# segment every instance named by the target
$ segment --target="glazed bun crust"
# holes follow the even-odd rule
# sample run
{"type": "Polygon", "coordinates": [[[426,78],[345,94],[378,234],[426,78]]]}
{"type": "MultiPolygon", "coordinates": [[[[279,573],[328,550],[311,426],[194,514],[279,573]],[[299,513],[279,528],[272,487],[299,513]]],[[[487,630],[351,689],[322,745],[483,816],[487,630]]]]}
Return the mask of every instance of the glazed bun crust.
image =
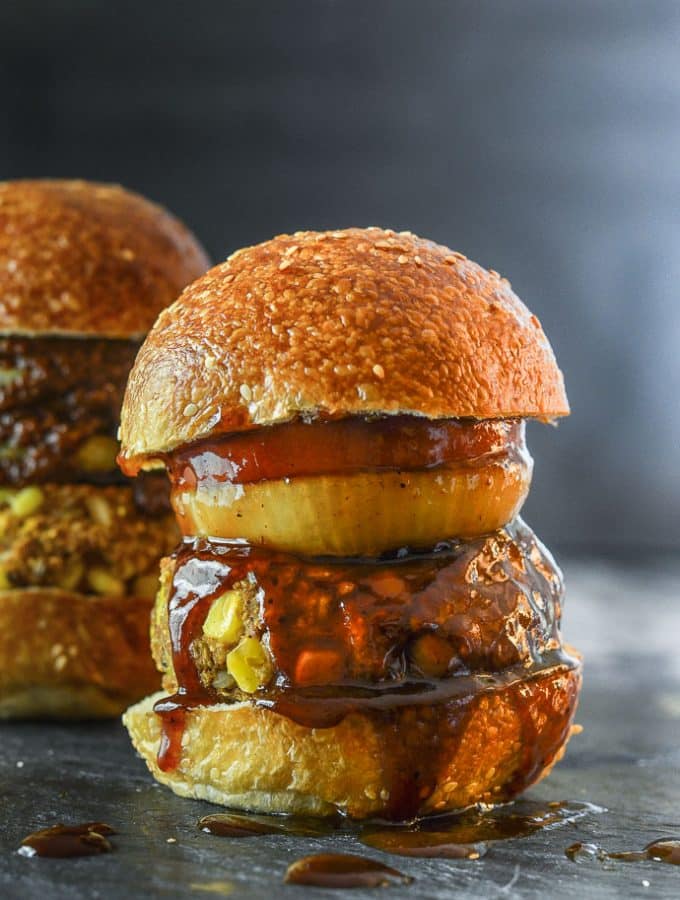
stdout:
{"type": "Polygon", "coordinates": [[[404,413],[430,417],[556,417],[569,413],[562,375],[538,320],[524,306],[505,279],[446,248],[411,235],[373,228],[322,233],[304,232],[283,236],[237,252],[189,286],[174,304],[162,313],[143,345],[129,381],[121,419],[124,458],[150,457],[204,437],[306,417],[404,413]]]}
{"type": "Polygon", "coordinates": [[[209,261],[202,247],[185,227],[165,209],[119,186],[67,180],[37,180],[0,182],[0,334],[44,335],[49,334],[122,338],[140,338],[149,330],[160,310],[173,301],[181,290],[209,267],[209,261]]]}
{"type": "Polygon", "coordinates": [[[159,687],[160,677],[151,660],[148,635],[151,601],[138,598],[100,597],[44,588],[0,591],[0,719],[37,717],[74,718],[109,717],[119,715],[129,704],[159,687]]]}
{"type": "MultiPolygon", "coordinates": [[[[352,712],[333,728],[306,728],[272,711],[245,703],[204,707],[187,712],[180,765],[169,773],[159,769],[156,759],[161,737],[159,717],[153,712],[153,703],[164,695],[156,694],[131,707],[122,718],[135,746],[156,779],[180,795],[251,811],[325,815],[340,810],[357,819],[390,815],[390,799],[403,773],[398,771],[398,755],[390,749],[395,740],[409,740],[409,731],[400,731],[398,737],[387,720],[352,712]]],[[[437,754],[439,777],[433,793],[420,803],[418,815],[460,809],[479,802],[490,803],[507,801],[544,775],[561,756],[570,734],[580,681],[579,668],[555,670],[478,696],[465,720],[464,730],[455,741],[443,740],[430,751],[437,754]],[[535,761],[527,768],[527,754],[535,761]]]]}

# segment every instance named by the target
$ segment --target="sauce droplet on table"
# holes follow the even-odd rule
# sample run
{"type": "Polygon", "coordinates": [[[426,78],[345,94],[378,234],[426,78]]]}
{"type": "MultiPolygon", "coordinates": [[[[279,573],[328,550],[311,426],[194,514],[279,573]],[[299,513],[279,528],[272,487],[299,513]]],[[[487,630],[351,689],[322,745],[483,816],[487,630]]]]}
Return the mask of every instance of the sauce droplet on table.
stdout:
{"type": "Polygon", "coordinates": [[[105,823],[91,822],[72,825],[59,824],[36,831],[28,835],[23,839],[17,852],[24,857],[38,857],[65,858],[95,855],[112,851],[112,846],[105,836],[116,833],[114,829],[105,823]]]}
{"type": "Polygon", "coordinates": [[[319,854],[301,858],[290,865],[284,878],[285,882],[300,885],[342,889],[362,887],[371,888],[388,886],[392,884],[409,884],[413,879],[396,870],[374,860],[362,856],[347,854],[319,854]]]}

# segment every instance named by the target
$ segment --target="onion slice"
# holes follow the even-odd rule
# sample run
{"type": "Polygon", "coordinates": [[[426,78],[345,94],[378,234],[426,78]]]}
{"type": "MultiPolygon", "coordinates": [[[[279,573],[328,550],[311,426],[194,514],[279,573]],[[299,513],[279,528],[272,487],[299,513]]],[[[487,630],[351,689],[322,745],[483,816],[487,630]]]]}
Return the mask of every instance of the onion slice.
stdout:
{"type": "Polygon", "coordinates": [[[173,504],[184,535],[243,540],[302,555],[374,556],[401,548],[429,548],[445,538],[471,538],[499,529],[517,515],[528,493],[532,469],[532,460],[527,453],[472,466],[458,465],[411,471],[384,471],[308,476],[263,481],[247,484],[201,482],[192,489],[174,489],[173,504]]]}

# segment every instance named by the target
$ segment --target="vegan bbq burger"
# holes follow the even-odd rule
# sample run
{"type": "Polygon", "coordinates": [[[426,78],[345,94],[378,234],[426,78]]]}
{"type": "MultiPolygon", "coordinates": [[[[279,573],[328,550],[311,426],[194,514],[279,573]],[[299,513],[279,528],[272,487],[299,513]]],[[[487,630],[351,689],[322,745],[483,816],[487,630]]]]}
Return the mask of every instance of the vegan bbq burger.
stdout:
{"type": "Polygon", "coordinates": [[[529,488],[533,464],[525,444],[525,418],[552,420],[569,412],[561,373],[540,325],[500,276],[439,245],[407,234],[372,228],[285,236],[239,251],[191,285],[160,317],[143,344],[128,382],[122,414],[122,468],[129,474],[165,466],[183,541],[162,564],[161,587],[152,618],[152,644],[165,689],[130,708],[124,718],[134,743],[157,779],[181,794],[248,810],[402,818],[509,800],[547,772],[562,753],[570,733],[580,684],[580,663],[559,637],[563,580],[550,554],[518,515],[529,488]]]}
{"type": "Polygon", "coordinates": [[[177,534],[163,478],[147,478],[133,486],[116,467],[118,417],[125,384],[141,340],[161,309],[209,266],[204,252],[189,232],[165,210],[122,188],[79,181],[38,180],[0,183],[0,718],[19,716],[112,716],[159,685],[148,644],[149,611],[156,589],[158,560],[176,544],[177,534]]]}

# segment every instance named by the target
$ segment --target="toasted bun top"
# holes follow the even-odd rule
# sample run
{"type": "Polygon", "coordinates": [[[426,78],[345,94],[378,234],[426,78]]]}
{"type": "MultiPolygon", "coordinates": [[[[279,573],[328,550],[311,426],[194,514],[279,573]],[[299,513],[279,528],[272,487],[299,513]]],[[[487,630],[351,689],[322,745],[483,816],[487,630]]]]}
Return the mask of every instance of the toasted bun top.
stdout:
{"type": "Polygon", "coordinates": [[[371,228],[320,233],[304,232],[282,236],[237,252],[188,287],[174,305],[163,311],[141,349],[129,380],[122,413],[123,458],[148,457],[207,436],[306,417],[406,413],[429,417],[557,417],[569,412],[562,376],[540,324],[500,276],[439,245],[412,235],[371,228]]]}
{"type": "Polygon", "coordinates": [[[51,334],[121,338],[143,337],[153,323],[159,311],[173,301],[181,289],[204,272],[210,263],[202,247],[185,227],[164,209],[118,186],[79,181],[39,180],[0,183],[0,334],[51,334]]]}

